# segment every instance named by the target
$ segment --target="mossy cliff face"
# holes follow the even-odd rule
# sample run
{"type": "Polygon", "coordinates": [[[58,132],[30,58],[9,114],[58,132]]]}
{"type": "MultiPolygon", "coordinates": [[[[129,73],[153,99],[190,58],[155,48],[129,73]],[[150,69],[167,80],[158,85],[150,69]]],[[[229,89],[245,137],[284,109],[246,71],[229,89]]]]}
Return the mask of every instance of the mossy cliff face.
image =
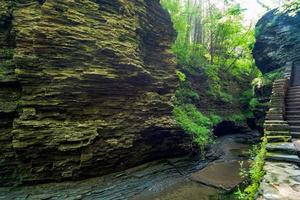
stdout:
{"type": "Polygon", "coordinates": [[[172,106],[171,101],[178,83],[175,72],[175,60],[169,49],[175,36],[169,16],[161,7],[158,0],[76,0],[20,1],[13,5],[9,5],[8,1],[1,0],[0,13],[0,50],[6,52],[0,56],[0,147],[0,185],[7,185],[15,183],[32,183],[84,178],[103,174],[129,167],[148,160],[183,153],[182,144],[187,137],[177,128],[172,117],[172,106]]]}
{"type": "Polygon", "coordinates": [[[254,57],[258,66],[262,72],[266,73],[284,66],[289,62],[294,61],[300,60],[300,56],[299,52],[300,48],[300,33],[299,35],[300,27],[300,12],[295,16],[290,16],[289,13],[279,13],[275,10],[269,12],[264,16],[260,19],[256,26],[256,38],[257,42],[253,51],[254,57]]]}

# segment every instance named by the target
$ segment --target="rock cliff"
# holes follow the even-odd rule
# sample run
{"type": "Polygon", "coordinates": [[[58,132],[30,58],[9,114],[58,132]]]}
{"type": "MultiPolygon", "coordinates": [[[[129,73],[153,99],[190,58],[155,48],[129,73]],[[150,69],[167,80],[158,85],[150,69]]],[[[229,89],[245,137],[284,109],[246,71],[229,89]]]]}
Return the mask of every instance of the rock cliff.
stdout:
{"type": "Polygon", "coordinates": [[[9,185],[17,183],[33,183],[84,178],[104,174],[132,166],[152,159],[179,154],[184,151],[183,144],[187,138],[177,127],[172,117],[172,100],[178,81],[175,73],[176,61],[169,48],[175,36],[169,16],[161,7],[158,0],[53,0],[45,1],[23,0],[14,1],[1,0],[0,11],[0,144],[0,185],[9,185]]]}
{"type": "Polygon", "coordinates": [[[300,52],[300,12],[295,16],[291,16],[287,13],[279,13],[276,9],[269,12],[259,20],[256,26],[256,43],[253,52],[257,65],[263,73],[269,72],[275,69],[285,66],[288,62],[293,61],[299,61],[300,59],[299,50],[300,52]]]}

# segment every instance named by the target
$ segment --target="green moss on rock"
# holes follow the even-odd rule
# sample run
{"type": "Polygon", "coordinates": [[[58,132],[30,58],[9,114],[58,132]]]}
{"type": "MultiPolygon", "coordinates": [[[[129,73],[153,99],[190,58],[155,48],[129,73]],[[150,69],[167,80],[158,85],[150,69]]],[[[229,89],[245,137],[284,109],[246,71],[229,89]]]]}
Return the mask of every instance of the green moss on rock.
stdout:
{"type": "Polygon", "coordinates": [[[8,26],[0,25],[0,48],[7,53],[0,62],[0,92],[11,91],[8,100],[0,96],[0,102],[8,101],[4,109],[11,114],[4,117],[9,123],[0,136],[0,145],[8,147],[0,150],[0,160],[1,172],[0,185],[8,185],[16,182],[29,183],[84,178],[103,174],[129,167],[151,159],[184,153],[183,144],[187,138],[178,128],[172,116],[172,106],[171,101],[178,83],[175,70],[175,58],[169,51],[175,35],[169,16],[161,7],[158,0],[138,1],[120,0],[116,1],[106,0],[66,1],[60,0],[46,1],[42,3],[33,1],[18,1],[13,10],[7,11],[7,7],[1,6],[1,16],[8,12],[12,20],[8,26]],[[7,38],[12,38],[12,43],[6,45],[7,38]],[[1,86],[1,81],[7,82],[1,86]]]}

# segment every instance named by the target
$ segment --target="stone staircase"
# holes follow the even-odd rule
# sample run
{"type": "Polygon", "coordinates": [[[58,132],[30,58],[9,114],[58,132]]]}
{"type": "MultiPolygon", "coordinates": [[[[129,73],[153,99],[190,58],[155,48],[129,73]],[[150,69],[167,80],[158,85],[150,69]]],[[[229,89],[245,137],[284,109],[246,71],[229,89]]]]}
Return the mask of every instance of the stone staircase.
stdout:
{"type": "MultiPolygon", "coordinates": [[[[284,79],[277,80],[273,83],[272,94],[270,104],[270,108],[267,114],[264,125],[265,137],[268,142],[267,147],[266,161],[264,166],[265,174],[260,184],[258,196],[257,200],[267,200],[276,199],[280,200],[293,199],[300,199],[300,189],[294,186],[300,185],[300,161],[299,157],[300,153],[300,96],[300,86],[296,86],[300,80],[296,81],[297,77],[295,75],[295,63],[289,62],[284,66],[285,70],[284,79]],[[292,87],[289,85],[295,85],[292,87]]],[[[299,74],[300,72],[300,65],[299,67],[299,74]]]]}
{"type": "Polygon", "coordinates": [[[300,87],[292,87],[288,88],[289,82],[288,78],[276,80],[273,84],[272,93],[270,104],[270,108],[267,114],[264,126],[265,130],[265,135],[268,141],[267,148],[267,152],[266,159],[269,161],[274,161],[294,163],[300,165],[300,161],[299,157],[300,153],[300,138],[300,87]]]}
{"type": "Polygon", "coordinates": [[[296,86],[294,87],[290,87],[288,90],[288,91],[286,99],[286,118],[289,125],[290,130],[292,138],[292,141],[294,145],[298,152],[299,157],[300,155],[300,108],[300,86],[296,86]]]}
{"type": "Polygon", "coordinates": [[[289,126],[290,124],[290,129],[291,133],[294,138],[300,138],[300,86],[295,86],[297,87],[290,87],[288,91],[288,94],[286,100],[287,108],[286,106],[287,112],[287,119],[289,126]]]}

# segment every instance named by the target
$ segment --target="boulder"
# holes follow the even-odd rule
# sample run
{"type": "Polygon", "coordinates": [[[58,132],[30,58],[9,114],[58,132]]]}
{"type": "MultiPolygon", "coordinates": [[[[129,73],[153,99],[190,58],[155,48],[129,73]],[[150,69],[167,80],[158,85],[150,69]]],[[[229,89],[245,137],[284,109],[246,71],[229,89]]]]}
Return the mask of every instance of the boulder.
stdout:
{"type": "Polygon", "coordinates": [[[269,12],[261,18],[258,22],[256,26],[256,41],[255,46],[253,50],[253,54],[257,65],[262,72],[266,73],[285,66],[292,61],[300,61],[299,49],[300,51],[300,35],[298,34],[300,30],[300,12],[295,16],[289,15],[289,13],[279,13],[276,9],[269,12]]]}

